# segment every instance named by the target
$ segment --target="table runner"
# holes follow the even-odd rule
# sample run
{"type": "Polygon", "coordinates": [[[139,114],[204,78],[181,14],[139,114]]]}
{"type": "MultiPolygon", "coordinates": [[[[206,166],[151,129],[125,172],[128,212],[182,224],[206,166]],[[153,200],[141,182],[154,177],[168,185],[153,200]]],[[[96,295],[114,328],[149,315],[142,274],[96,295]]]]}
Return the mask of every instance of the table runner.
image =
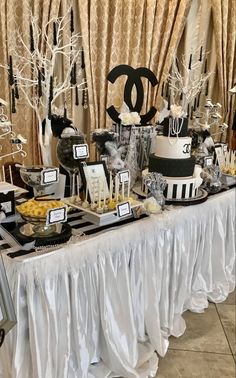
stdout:
{"type": "Polygon", "coordinates": [[[0,353],[0,378],[33,378],[38,377],[101,378],[119,376],[126,378],[155,376],[158,363],[156,352],[163,357],[168,349],[168,339],[170,335],[179,336],[185,331],[185,323],[181,315],[188,309],[199,313],[208,306],[208,299],[214,302],[222,302],[235,287],[235,189],[210,198],[204,204],[178,209],[148,218],[129,225],[118,227],[113,230],[42,255],[29,258],[25,257],[20,261],[3,256],[13,296],[19,325],[8,335],[0,353]]]}

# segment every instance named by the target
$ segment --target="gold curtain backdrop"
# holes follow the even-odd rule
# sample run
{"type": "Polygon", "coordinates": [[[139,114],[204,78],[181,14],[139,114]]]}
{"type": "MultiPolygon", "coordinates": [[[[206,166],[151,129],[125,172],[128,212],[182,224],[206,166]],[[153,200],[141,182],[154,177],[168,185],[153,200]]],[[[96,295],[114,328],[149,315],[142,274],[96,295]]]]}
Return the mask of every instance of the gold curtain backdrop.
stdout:
{"type": "MultiPolygon", "coordinates": [[[[178,47],[178,55],[182,52],[188,54],[196,46],[203,45],[210,53],[209,69],[215,72],[210,82],[209,94],[213,100],[221,103],[223,107],[224,119],[229,125],[229,134],[232,124],[233,111],[235,104],[235,96],[230,95],[228,91],[236,81],[235,64],[236,3],[234,0],[73,0],[0,0],[0,44],[1,52],[0,63],[7,65],[10,53],[15,47],[14,32],[16,28],[15,21],[17,17],[17,27],[27,40],[29,39],[29,8],[39,20],[41,25],[53,17],[64,14],[69,5],[73,4],[75,12],[75,29],[81,31],[85,57],[87,83],[88,87],[90,121],[88,115],[88,111],[84,113],[83,106],[75,107],[72,93],[68,93],[69,115],[77,126],[86,133],[89,141],[90,132],[99,127],[111,127],[112,121],[106,113],[106,109],[113,104],[118,110],[122,104],[124,78],[118,79],[115,84],[108,83],[106,77],[112,68],[120,64],[127,64],[135,68],[142,66],[149,68],[153,71],[159,81],[159,85],[154,88],[148,86],[147,80],[143,80],[146,101],[142,111],[144,112],[154,105],[160,110],[162,106],[160,91],[162,83],[169,71],[174,56],[178,47]]],[[[14,131],[21,134],[27,138],[28,142],[25,149],[28,155],[25,160],[25,164],[39,163],[40,157],[37,141],[37,121],[32,110],[22,95],[17,104],[17,114],[8,114],[14,126],[14,131]]],[[[11,103],[7,72],[0,67],[1,84],[0,89],[0,97],[11,103]]],[[[4,142],[3,150],[0,154],[10,152],[11,148],[4,142]]],[[[16,154],[15,161],[22,161],[16,154]]],[[[58,72],[62,71],[58,66],[58,72]]]]}
{"type": "MultiPolygon", "coordinates": [[[[105,0],[78,0],[82,37],[85,48],[86,72],[90,104],[91,130],[111,126],[112,121],[106,113],[106,108],[113,105],[119,109],[122,104],[124,82],[122,78],[117,80],[115,84],[108,83],[106,78],[111,69],[120,64],[127,64],[135,68],[143,66],[152,70],[160,82],[164,79],[169,70],[184,27],[189,8],[192,0],[174,0],[170,1],[152,0],[132,0],[128,1],[118,0],[109,1],[105,0]]],[[[156,105],[158,101],[158,87],[152,88],[148,87],[147,80],[143,81],[146,100],[143,111],[149,109],[150,105],[156,105]]]]}
{"type": "MultiPolygon", "coordinates": [[[[236,82],[236,61],[235,57],[236,51],[236,0],[212,0],[213,24],[216,42],[217,69],[218,77],[218,85],[219,101],[222,105],[225,122],[231,126],[233,125],[233,114],[235,110],[235,103],[236,105],[235,95],[233,96],[229,92],[236,82]]],[[[228,134],[229,140],[231,143],[232,129],[230,126],[228,134]]]]}

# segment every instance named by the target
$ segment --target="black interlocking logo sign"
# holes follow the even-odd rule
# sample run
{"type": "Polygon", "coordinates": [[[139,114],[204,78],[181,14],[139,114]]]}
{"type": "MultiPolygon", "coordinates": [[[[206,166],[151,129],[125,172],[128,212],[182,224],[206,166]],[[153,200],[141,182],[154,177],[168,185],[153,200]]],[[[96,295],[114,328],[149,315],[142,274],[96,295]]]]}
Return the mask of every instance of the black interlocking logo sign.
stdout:
{"type": "MultiPolygon", "coordinates": [[[[106,78],[113,84],[117,79],[119,77],[123,75],[127,75],[127,80],[124,89],[124,101],[129,108],[131,112],[135,112],[139,113],[141,120],[141,125],[148,123],[154,116],[157,110],[155,107],[151,106],[150,110],[145,114],[140,114],[143,104],[144,98],[144,90],[142,82],[141,77],[146,77],[153,87],[157,85],[158,82],[153,72],[147,68],[141,67],[135,69],[128,65],[119,65],[112,69],[106,78]],[[132,91],[135,86],[136,88],[136,93],[137,93],[135,106],[132,101],[132,91]]],[[[108,113],[114,122],[118,123],[120,122],[119,115],[121,113],[118,113],[114,106],[110,106],[107,110],[108,113]]]]}

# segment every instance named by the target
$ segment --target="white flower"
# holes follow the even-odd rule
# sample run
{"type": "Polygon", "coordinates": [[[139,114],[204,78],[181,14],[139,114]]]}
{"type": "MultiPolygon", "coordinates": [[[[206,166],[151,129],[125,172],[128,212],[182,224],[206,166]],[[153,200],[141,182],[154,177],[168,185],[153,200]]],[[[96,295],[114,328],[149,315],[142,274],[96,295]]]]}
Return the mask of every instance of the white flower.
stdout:
{"type": "Polygon", "coordinates": [[[174,104],[175,105],[171,105],[171,109],[170,114],[173,118],[180,118],[182,117],[184,112],[183,111],[182,107],[174,104]]]}
{"type": "Polygon", "coordinates": [[[161,208],[161,207],[158,203],[154,197],[150,197],[150,198],[145,199],[143,205],[144,203],[144,207],[148,213],[152,213],[154,214],[160,212],[161,208]]]}
{"type": "Polygon", "coordinates": [[[26,144],[27,143],[27,139],[25,138],[20,134],[18,134],[17,137],[21,142],[22,144],[26,144]]]}
{"type": "Polygon", "coordinates": [[[121,119],[121,123],[124,125],[140,124],[141,119],[138,113],[136,112],[128,112],[124,113],[119,113],[121,114],[117,117],[121,119]]]}
{"type": "Polygon", "coordinates": [[[206,122],[204,126],[203,124],[201,127],[203,131],[211,129],[210,128],[210,124],[209,126],[206,122]]]}

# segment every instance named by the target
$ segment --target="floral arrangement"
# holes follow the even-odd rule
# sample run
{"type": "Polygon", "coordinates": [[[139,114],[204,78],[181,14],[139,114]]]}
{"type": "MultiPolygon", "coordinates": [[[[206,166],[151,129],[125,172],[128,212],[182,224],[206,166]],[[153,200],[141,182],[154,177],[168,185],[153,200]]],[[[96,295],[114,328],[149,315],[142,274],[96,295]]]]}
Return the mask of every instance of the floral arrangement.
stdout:
{"type": "Polygon", "coordinates": [[[180,118],[184,116],[184,112],[182,106],[179,106],[175,104],[173,105],[171,105],[170,108],[170,115],[174,118],[180,118]]]}
{"type": "Polygon", "coordinates": [[[122,126],[123,125],[135,125],[140,124],[141,120],[141,119],[138,113],[136,112],[123,112],[117,117],[120,118],[122,126]]]}

